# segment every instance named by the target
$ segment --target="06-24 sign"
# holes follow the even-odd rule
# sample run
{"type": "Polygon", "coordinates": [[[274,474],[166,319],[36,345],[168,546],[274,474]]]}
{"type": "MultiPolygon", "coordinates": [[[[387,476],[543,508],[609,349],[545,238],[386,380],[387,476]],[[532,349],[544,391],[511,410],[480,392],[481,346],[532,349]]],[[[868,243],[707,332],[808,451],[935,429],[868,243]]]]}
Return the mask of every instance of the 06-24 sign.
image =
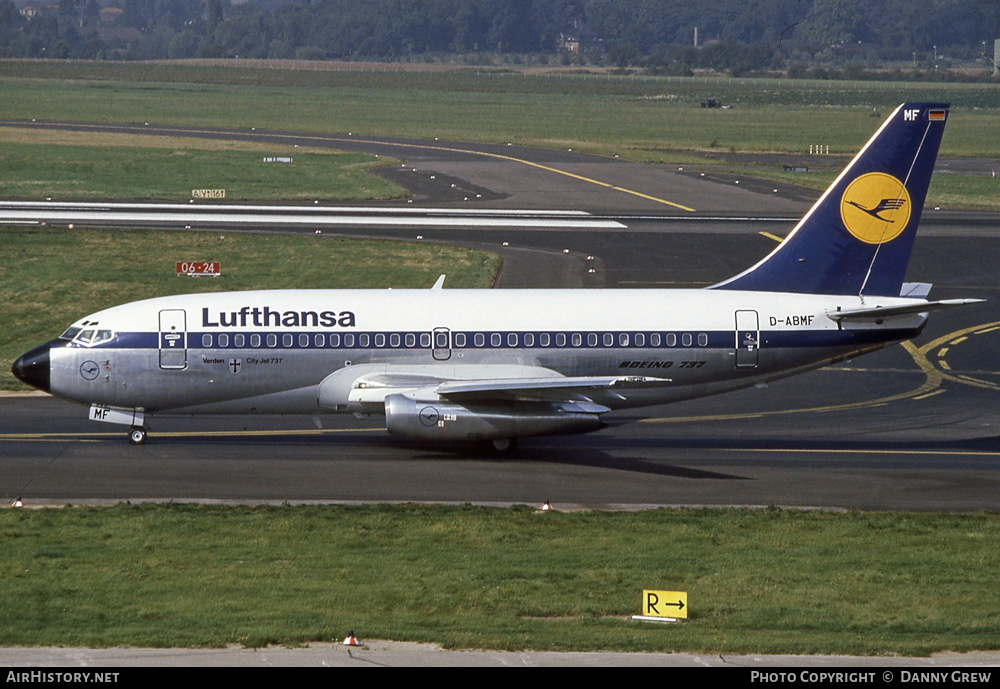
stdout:
{"type": "Polygon", "coordinates": [[[189,261],[184,262],[176,262],[176,271],[177,275],[201,276],[210,276],[217,277],[221,275],[221,267],[219,262],[189,261]]]}

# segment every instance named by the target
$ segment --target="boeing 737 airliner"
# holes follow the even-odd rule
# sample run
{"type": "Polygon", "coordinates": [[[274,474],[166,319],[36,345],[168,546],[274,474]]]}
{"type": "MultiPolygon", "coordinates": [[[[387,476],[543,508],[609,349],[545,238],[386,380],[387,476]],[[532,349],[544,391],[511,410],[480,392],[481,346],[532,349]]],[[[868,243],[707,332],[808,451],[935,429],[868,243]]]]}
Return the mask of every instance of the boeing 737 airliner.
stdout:
{"type": "Polygon", "coordinates": [[[446,290],[439,281],[431,290],[286,290],[171,296],[125,304],[84,317],[57,338],[22,355],[13,365],[13,375],[37,388],[90,407],[90,419],[128,425],[133,444],[146,441],[145,417],[166,414],[320,414],[344,412],[384,414],[390,435],[417,441],[484,441],[504,451],[519,437],[600,429],[605,412],[721,393],[805,371],[917,336],[931,310],[980,300],[927,301],[930,286],[903,280],[949,109],[948,104],[912,103],[899,106],[772,254],[730,280],[700,290],[446,290]]]}

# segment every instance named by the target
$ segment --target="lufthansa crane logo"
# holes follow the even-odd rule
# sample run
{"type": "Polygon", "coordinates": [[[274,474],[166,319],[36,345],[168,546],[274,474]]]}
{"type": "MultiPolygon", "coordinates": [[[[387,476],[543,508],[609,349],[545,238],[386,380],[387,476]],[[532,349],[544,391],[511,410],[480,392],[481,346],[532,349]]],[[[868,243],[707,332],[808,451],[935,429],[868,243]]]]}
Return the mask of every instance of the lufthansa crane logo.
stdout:
{"type": "Polygon", "coordinates": [[[910,198],[908,192],[900,181],[891,175],[883,173],[871,173],[860,176],[850,183],[844,192],[841,203],[841,217],[846,228],[856,239],[869,244],[876,244],[888,242],[896,238],[907,226],[910,216],[910,198]]]}

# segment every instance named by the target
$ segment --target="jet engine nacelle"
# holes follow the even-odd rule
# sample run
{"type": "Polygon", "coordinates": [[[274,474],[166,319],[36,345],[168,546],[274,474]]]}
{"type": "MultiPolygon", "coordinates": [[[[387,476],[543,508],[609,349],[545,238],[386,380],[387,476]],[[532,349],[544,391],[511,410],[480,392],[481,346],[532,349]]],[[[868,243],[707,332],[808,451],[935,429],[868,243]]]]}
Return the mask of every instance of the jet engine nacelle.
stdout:
{"type": "Polygon", "coordinates": [[[447,400],[421,401],[402,394],[393,394],[385,398],[386,429],[393,435],[404,439],[424,441],[461,441],[510,439],[529,436],[588,432],[603,427],[598,413],[607,410],[596,405],[583,405],[574,403],[522,402],[498,402],[459,404],[447,400]]]}

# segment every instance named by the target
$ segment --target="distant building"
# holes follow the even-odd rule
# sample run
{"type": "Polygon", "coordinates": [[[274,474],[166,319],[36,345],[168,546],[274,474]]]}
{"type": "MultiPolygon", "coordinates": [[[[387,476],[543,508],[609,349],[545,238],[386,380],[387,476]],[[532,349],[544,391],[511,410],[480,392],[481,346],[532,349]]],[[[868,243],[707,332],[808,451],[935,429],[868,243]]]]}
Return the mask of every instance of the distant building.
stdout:
{"type": "Polygon", "coordinates": [[[601,56],[607,51],[603,39],[595,35],[586,28],[582,19],[575,19],[571,27],[561,33],[556,47],[561,51],[579,55],[601,56]]]}

